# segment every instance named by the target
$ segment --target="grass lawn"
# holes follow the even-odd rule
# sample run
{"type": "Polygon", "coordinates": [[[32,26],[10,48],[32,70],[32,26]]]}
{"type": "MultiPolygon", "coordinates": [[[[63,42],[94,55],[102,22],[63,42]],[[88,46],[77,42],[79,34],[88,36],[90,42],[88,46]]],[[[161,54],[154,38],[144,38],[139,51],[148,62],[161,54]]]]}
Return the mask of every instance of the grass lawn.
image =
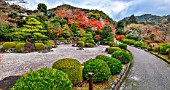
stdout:
{"type": "Polygon", "coordinates": [[[168,59],[168,55],[162,55],[157,53],[159,52],[151,52],[163,58],[164,59],[165,59],[170,62],[170,59],[168,59]]]}

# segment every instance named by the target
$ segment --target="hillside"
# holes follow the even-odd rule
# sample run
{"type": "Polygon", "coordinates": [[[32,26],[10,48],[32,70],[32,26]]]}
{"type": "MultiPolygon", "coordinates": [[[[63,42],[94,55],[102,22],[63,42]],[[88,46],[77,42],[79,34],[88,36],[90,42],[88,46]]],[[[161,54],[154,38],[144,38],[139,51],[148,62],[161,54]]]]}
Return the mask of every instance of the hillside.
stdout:
{"type": "MultiPolygon", "coordinates": [[[[136,19],[139,23],[143,23],[147,24],[145,23],[152,24],[164,23],[164,21],[168,19],[169,17],[170,19],[170,15],[164,16],[160,16],[149,14],[143,14],[145,15],[137,16],[136,15],[136,19]]],[[[123,20],[127,21],[129,18],[130,17],[127,17],[123,19],[123,20]]]]}

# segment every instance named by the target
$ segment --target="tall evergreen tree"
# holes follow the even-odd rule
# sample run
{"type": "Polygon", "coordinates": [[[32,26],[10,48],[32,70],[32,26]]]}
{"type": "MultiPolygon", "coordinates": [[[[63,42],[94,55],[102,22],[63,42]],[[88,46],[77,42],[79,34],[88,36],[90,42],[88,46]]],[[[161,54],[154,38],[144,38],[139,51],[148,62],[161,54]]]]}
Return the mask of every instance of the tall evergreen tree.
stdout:
{"type": "Polygon", "coordinates": [[[132,23],[137,24],[137,21],[135,16],[133,15],[131,15],[128,20],[127,23],[127,24],[131,24],[132,23]]]}

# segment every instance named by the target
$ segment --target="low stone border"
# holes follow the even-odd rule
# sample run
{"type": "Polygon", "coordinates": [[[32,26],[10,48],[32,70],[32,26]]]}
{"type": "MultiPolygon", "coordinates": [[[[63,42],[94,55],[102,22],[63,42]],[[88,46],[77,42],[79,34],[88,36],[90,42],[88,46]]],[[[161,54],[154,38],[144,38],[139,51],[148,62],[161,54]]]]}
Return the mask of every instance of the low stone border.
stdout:
{"type": "Polygon", "coordinates": [[[126,76],[128,71],[131,64],[131,62],[129,62],[129,63],[125,65],[125,67],[121,73],[117,76],[118,78],[114,83],[113,81],[112,88],[110,89],[114,90],[117,90],[123,81],[125,77],[126,76]]]}
{"type": "Polygon", "coordinates": [[[170,64],[170,61],[167,60],[158,55],[153,53],[154,52],[146,51],[156,56],[169,64],[170,64]]]}

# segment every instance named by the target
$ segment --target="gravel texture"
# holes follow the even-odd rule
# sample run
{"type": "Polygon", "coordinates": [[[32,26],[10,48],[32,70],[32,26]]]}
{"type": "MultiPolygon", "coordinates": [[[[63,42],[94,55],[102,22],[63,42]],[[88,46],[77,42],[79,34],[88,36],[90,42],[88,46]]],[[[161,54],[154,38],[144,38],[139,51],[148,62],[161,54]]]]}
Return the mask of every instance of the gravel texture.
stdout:
{"type": "Polygon", "coordinates": [[[132,52],[133,56],[133,64],[131,69],[126,79],[122,85],[120,89],[123,90],[170,90],[170,64],[167,63],[155,56],[151,54],[140,49],[138,49],[134,47],[128,46],[128,49],[132,52]]]}
{"type": "Polygon", "coordinates": [[[31,67],[34,70],[36,70],[40,68],[47,67],[51,68],[53,63],[57,60],[59,59],[66,58],[74,58],[78,60],[82,63],[88,60],[88,59],[96,57],[96,55],[101,54],[109,55],[105,52],[106,47],[109,47],[107,46],[100,46],[92,48],[84,48],[84,50],[77,50],[77,47],[72,47],[71,44],[67,45],[62,44],[64,45],[59,45],[58,47],[53,49],[53,52],[45,53],[40,53],[36,52],[30,53],[12,53],[0,54],[0,55],[2,58],[3,59],[1,63],[0,61],[0,80],[4,79],[6,77],[11,76],[20,75],[26,72],[29,72],[31,67]]]}

